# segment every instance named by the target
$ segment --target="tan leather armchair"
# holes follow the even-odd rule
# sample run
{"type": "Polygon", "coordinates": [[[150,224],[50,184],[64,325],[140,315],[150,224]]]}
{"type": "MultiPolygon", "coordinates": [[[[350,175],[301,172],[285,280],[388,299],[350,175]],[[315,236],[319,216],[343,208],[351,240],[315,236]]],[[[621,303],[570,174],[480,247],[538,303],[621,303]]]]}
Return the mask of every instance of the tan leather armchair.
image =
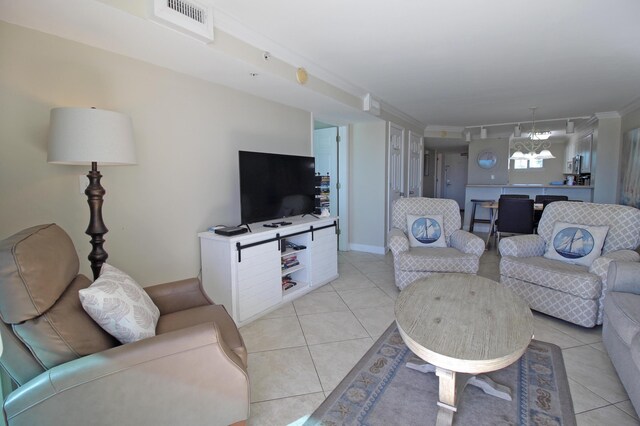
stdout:
{"type": "Polygon", "coordinates": [[[124,424],[147,425],[218,425],[243,424],[249,415],[249,385],[246,349],[237,328],[223,306],[212,304],[196,278],[144,288],[162,313],[154,337],[122,345],[98,326],[82,309],[77,291],[90,285],[91,281],[83,275],[78,275],[79,261],[74,247],[68,235],[54,223],[26,229],[0,242],[0,330],[3,346],[0,364],[18,387],[4,401],[4,415],[8,425],[103,425],[124,424]]]}

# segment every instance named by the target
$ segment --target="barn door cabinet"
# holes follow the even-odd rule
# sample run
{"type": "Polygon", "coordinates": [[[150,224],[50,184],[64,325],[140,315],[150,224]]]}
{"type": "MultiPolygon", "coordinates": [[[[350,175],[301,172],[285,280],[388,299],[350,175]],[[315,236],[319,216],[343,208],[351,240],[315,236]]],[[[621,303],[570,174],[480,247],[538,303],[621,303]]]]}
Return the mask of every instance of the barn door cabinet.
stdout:
{"type": "Polygon", "coordinates": [[[338,219],[334,217],[316,219],[312,216],[286,218],[293,224],[270,229],[263,226],[265,222],[250,225],[253,232],[230,237],[226,237],[210,232],[199,233],[201,253],[203,287],[215,303],[223,304],[238,326],[243,326],[277,308],[333,280],[338,277],[337,247],[337,233],[338,219]]]}

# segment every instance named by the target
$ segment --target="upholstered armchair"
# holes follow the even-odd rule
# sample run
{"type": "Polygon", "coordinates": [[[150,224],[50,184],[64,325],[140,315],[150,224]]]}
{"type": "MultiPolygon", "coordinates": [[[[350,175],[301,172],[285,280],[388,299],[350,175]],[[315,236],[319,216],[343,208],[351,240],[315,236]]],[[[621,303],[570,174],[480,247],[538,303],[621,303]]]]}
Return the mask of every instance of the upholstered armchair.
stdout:
{"type": "Polygon", "coordinates": [[[500,267],[501,282],[510,288],[527,301],[532,309],[586,327],[592,327],[603,323],[603,305],[607,287],[607,277],[609,262],[616,261],[639,262],[640,256],[635,250],[640,243],[640,210],[629,206],[558,201],[549,204],[544,210],[537,229],[538,234],[505,238],[500,241],[499,248],[501,256],[500,267]],[[595,258],[589,266],[576,264],[545,257],[544,254],[553,242],[554,227],[557,222],[565,222],[587,226],[609,226],[600,256],[595,258]]]}
{"type": "Polygon", "coordinates": [[[4,415],[8,425],[107,425],[126,424],[149,425],[216,425],[243,424],[249,414],[249,390],[246,349],[234,322],[222,306],[212,304],[196,278],[144,288],[160,312],[155,336],[122,345],[97,325],[83,309],[77,292],[92,283],[87,277],[78,274],[79,262],[73,243],[66,233],[54,223],[26,229],[0,242],[0,331],[3,347],[0,363],[17,388],[4,399],[4,415]]]}
{"type": "Polygon", "coordinates": [[[640,411],[640,262],[611,262],[608,274],[608,292],[604,305],[602,336],[603,344],[636,411],[640,411]]]}
{"type": "Polygon", "coordinates": [[[479,259],[485,249],[484,242],[478,237],[461,229],[461,219],[459,207],[456,201],[448,199],[420,198],[402,198],[395,201],[392,208],[391,229],[389,233],[389,246],[393,254],[396,286],[402,289],[417,279],[428,276],[434,273],[464,273],[475,274],[479,266],[479,259]],[[407,215],[441,215],[443,220],[444,236],[446,247],[410,247],[407,215]]]}

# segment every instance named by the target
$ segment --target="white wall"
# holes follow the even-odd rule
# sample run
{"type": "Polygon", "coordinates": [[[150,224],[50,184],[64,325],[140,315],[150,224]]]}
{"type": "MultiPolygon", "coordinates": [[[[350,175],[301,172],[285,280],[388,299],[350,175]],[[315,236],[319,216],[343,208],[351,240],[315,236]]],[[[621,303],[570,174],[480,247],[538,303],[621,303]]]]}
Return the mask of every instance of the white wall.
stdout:
{"type": "Polygon", "coordinates": [[[0,22],[0,200],[0,238],[4,238],[26,227],[55,221],[70,234],[81,258],[81,271],[90,276],[89,262],[85,259],[90,250],[89,237],[84,234],[89,218],[86,197],[79,192],[78,175],[86,174],[88,167],[55,165],[46,163],[46,143],[50,109],[59,106],[97,107],[126,113],[132,117],[139,165],[123,167],[100,167],[107,192],[103,211],[106,224],[110,231],[105,237],[110,263],[127,271],[143,285],[198,275],[200,265],[198,233],[213,224],[236,225],[240,220],[237,150],[253,150],[311,156],[311,117],[308,113],[138,61],[34,31],[0,22]]]}
{"type": "Polygon", "coordinates": [[[351,182],[350,191],[350,228],[349,235],[350,247],[356,250],[378,252],[383,252],[385,247],[386,211],[386,125],[384,121],[368,123],[359,123],[351,126],[350,178],[351,182]]]}

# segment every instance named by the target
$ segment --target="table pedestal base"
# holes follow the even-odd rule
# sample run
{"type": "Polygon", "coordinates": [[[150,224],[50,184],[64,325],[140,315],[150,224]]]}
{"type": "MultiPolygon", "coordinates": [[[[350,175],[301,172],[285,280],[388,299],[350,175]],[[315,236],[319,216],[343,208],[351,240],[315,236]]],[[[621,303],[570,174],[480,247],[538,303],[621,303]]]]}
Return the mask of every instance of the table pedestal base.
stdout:
{"type": "Polygon", "coordinates": [[[451,426],[453,421],[453,416],[457,409],[458,404],[464,388],[468,385],[474,386],[479,388],[485,393],[508,401],[512,401],[511,391],[508,387],[496,383],[485,375],[475,375],[464,373],[459,373],[438,367],[428,363],[407,362],[406,367],[425,373],[435,373],[439,379],[439,400],[437,404],[439,408],[437,417],[436,426],[451,426]]]}

